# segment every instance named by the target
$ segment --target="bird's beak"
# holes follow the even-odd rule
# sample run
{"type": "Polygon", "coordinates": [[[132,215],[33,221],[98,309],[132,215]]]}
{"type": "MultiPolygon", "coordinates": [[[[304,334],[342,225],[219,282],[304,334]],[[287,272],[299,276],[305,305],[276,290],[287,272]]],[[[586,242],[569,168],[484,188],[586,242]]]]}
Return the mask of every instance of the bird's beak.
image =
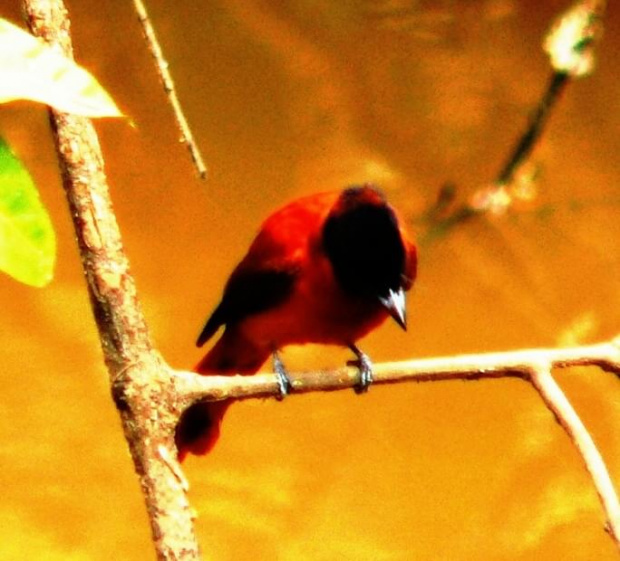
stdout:
{"type": "Polygon", "coordinates": [[[390,288],[388,295],[385,297],[380,296],[379,299],[382,305],[386,308],[390,315],[403,330],[407,330],[406,321],[405,291],[402,287],[395,291],[390,288]]]}

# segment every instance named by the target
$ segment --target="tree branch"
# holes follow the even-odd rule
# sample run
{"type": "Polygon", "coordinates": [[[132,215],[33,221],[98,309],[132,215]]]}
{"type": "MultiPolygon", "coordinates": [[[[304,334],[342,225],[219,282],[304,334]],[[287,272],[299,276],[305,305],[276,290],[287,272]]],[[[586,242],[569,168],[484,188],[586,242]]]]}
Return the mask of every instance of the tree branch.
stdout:
{"type": "MultiPolygon", "coordinates": [[[[597,366],[606,371],[620,375],[620,337],[609,342],[568,348],[531,349],[492,353],[462,355],[375,364],[373,370],[374,385],[408,382],[430,382],[454,380],[474,380],[513,377],[529,380],[532,371],[542,362],[549,364],[554,368],[577,366],[597,366]]],[[[199,400],[216,401],[227,399],[249,399],[281,396],[276,374],[268,373],[245,376],[198,375],[192,372],[174,371],[175,387],[180,405],[185,408],[199,400]]],[[[332,371],[289,373],[293,394],[321,391],[336,391],[355,387],[359,384],[357,369],[350,367],[343,367],[332,371]]]]}
{"type": "Polygon", "coordinates": [[[201,179],[205,179],[207,175],[207,169],[198,146],[188,123],[177,95],[174,81],[168,67],[168,63],[165,59],[160,45],[144,4],[141,0],[134,0],[134,7],[143,30],[143,34],[155,63],[159,76],[172,109],[181,135],[180,142],[184,143],[187,147],[195,167],[201,179]]]}
{"type": "MultiPolygon", "coordinates": [[[[578,366],[595,366],[620,376],[620,336],[611,341],[592,345],[560,349],[536,349],[435,358],[378,364],[373,369],[374,384],[391,384],[403,382],[432,382],[452,380],[473,380],[515,377],[528,381],[533,385],[576,447],[592,479],[607,519],[607,529],[620,550],[620,503],[609,474],[601,455],[584,425],[551,375],[551,369],[578,366]]],[[[199,401],[211,401],[273,397],[280,398],[280,390],[276,374],[269,373],[246,376],[201,376],[191,372],[177,371],[173,373],[176,380],[177,397],[185,408],[199,401]]],[[[333,371],[289,374],[293,393],[307,393],[317,391],[334,391],[356,387],[359,383],[357,369],[344,367],[333,371]]]]}
{"type": "Polygon", "coordinates": [[[448,183],[442,187],[435,202],[425,214],[428,229],[420,240],[421,245],[432,242],[456,226],[478,216],[504,213],[519,197],[514,185],[519,172],[529,160],[558,101],[570,83],[579,78],[589,75],[594,65],[594,48],[602,33],[603,26],[602,21],[606,8],[606,0],[579,0],[560,15],[544,38],[543,48],[549,56],[552,71],[546,88],[528,122],[524,131],[519,137],[511,153],[494,181],[478,189],[461,204],[454,205],[456,192],[455,185],[448,183]]]}
{"type": "Polygon", "coordinates": [[[504,166],[498,175],[495,183],[498,185],[506,185],[513,181],[514,176],[519,167],[528,159],[542,133],[551,113],[551,111],[570,81],[568,73],[554,71],[549,80],[548,85],[532,115],[525,131],[518,141],[504,166]]]}
{"type": "MultiPolygon", "coordinates": [[[[146,501],[158,559],[198,559],[199,551],[193,528],[193,518],[186,495],[185,483],[179,476],[175,456],[161,451],[174,449],[173,435],[179,412],[172,385],[169,369],[153,349],[124,251],[111,203],[97,136],[90,120],[50,110],[50,117],[60,165],[63,183],[77,239],[91,303],[97,326],[114,396],[120,412],[123,428],[146,501]]],[[[24,0],[23,4],[28,23],[33,33],[72,57],[72,50],[67,12],[61,0],[24,0]]]]}
{"type": "Polygon", "coordinates": [[[607,529],[616,545],[620,550],[620,505],[618,497],[602,457],[589,433],[574,409],[551,374],[551,366],[543,363],[532,370],[530,377],[531,382],[555,417],[558,422],[569,436],[580,454],[591,477],[602,505],[607,517],[607,529]]]}

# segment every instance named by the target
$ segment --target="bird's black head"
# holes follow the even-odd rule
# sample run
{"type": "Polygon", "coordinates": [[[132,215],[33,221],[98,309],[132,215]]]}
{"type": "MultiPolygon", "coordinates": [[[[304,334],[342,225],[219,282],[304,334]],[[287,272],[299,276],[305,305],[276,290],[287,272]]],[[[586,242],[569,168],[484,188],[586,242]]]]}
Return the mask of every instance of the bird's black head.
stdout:
{"type": "Polygon", "coordinates": [[[324,249],[330,261],[339,284],[348,293],[363,297],[388,298],[391,292],[397,292],[402,288],[406,257],[404,244],[399,230],[397,217],[380,192],[370,184],[354,186],[343,191],[330,213],[323,228],[322,239],[324,249]]]}

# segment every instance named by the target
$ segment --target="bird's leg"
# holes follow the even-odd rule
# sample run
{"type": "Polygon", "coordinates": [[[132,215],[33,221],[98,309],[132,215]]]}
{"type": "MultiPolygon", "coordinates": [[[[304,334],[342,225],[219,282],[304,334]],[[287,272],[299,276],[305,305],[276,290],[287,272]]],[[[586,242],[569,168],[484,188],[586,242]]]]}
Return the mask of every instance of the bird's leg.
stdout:
{"type": "Polygon", "coordinates": [[[348,346],[356,356],[356,360],[348,361],[347,365],[356,366],[359,371],[359,381],[355,388],[355,392],[359,394],[367,392],[370,385],[373,381],[372,363],[369,357],[354,344],[352,343],[348,346]]]}
{"type": "Polygon", "coordinates": [[[292,384],[277,350],[274,350],[272,354],[273,366],[274,371],[276,374],[280,393],[277,399],[281,401],[292,391],[292,384]]]}

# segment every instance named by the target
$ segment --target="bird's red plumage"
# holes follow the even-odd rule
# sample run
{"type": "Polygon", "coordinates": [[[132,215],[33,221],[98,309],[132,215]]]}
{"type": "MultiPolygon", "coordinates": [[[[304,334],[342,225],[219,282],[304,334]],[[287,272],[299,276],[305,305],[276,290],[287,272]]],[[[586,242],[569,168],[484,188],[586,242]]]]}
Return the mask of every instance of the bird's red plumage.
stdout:
{"type": "MultiPolygon", "coordinates": [[[[209,321],[199,339],[199,345],[213,335],[220,325],[226,326],[222,336],[195,368],[200,374],[254,374],[274,351],[289,344],[316,343],[350,345],[381,324],[390,315],[378,299],[346,290],[337,279],[323,244],[323,229],[328,217],[348,212],[347,201],[340,192],[328,192],[298,199],[278,210],[265,220],[244,258],[234,270],[226,286],[222,302],[209,321]]],[[[188,451],[199,454],[207,453],[217,440],[221,419],[228,405],[224,403],[194,405],[183,418],[177,431],[177,444],[181,458],[188,451]]],[[[416,249],[403,229],[401,221],[394,215],[404,250],[404,258],[401,287],[409,289],[416,275],[416,249]]],[[[364,186],[354,204],[387,206],[382,196],[371,187],[364,186]]]]}

